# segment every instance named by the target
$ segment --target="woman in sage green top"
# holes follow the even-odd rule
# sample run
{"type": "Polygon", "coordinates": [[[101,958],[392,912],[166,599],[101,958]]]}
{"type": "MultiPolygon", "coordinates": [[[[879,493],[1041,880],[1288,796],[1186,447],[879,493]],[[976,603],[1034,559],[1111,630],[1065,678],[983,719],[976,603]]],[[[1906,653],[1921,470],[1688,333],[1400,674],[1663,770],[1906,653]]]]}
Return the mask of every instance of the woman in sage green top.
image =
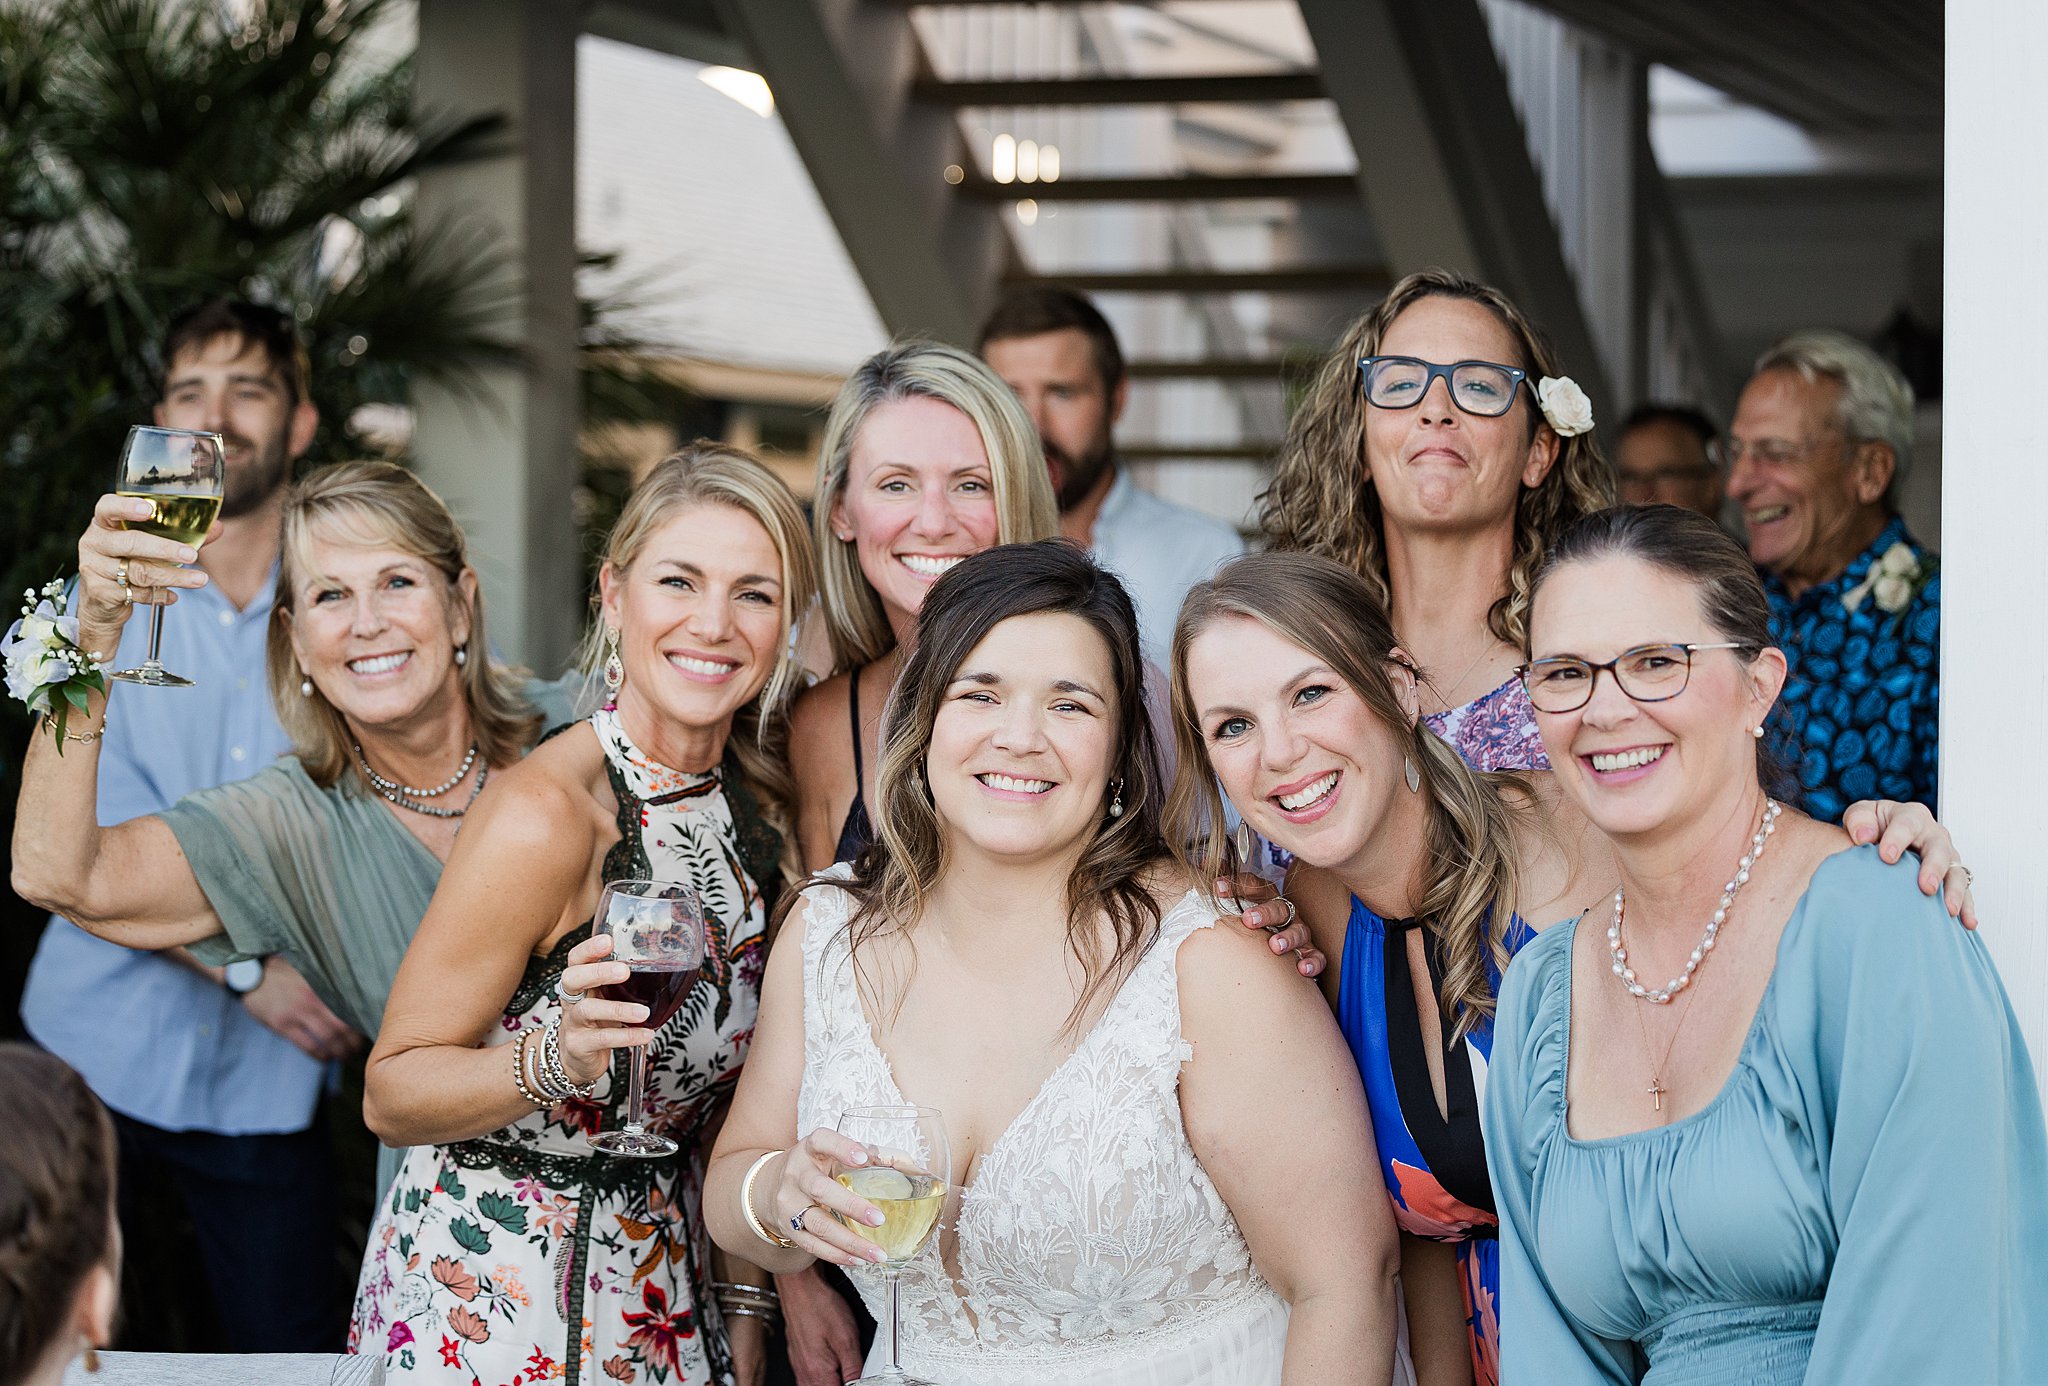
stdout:
{"type": "MultiPolygon", "coordinates": [[[[348,462],[319,470],[288,493],[267,661],[272,697],[296,751],[249,779],[192,794],[161,814],[103,827],[96,822],[97,741],[70,744],[61,757],[39,739],[26,760],[13,847],[16,890],[101,938],[142,950],[188,946],[206,963],[282,953],[335,1012],[365,1034],[376,1034],[388,990],[468,808],[490,774],[522,757],[544,725],[570,720],[564,688],[537,683],[488,659],[481,596],[460,529],[439,498],[402,467],[348,462]]],[[[79,638],[84,649],[114,649],[132,607],[115,574],[124,573],[138,603],[205,580],[198,570],[172,567],[174,543],[121,525],[131,501],[105,495],[80,545],[79,638]]],[[[100,724],[105,703],[98,695],[81,723],[100,724]]]]}

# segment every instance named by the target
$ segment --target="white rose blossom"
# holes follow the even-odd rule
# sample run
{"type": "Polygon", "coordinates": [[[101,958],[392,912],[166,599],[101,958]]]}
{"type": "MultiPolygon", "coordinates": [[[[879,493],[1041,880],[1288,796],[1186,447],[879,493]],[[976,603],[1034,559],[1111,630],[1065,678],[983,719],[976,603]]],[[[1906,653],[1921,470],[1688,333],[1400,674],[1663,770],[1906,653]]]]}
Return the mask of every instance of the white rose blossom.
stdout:
{"type": "Polygon", "coordinates": [[[1541,411],[1555,433],[1567,438],[1591,431],[1595,425],[1592,403],[1585,393],[1570,377],[1544,377],[1537,383],[1536,392],[1541,411]]]}

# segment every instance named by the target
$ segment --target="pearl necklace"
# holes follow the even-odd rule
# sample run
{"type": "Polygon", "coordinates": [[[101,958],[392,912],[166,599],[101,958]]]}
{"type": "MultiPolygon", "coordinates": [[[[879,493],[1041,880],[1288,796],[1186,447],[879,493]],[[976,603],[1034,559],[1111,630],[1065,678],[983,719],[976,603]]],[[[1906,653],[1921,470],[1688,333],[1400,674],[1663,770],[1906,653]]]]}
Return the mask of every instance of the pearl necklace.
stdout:
{"type": "MultiPolygon", "coordinates": [[[[409,795],[418,793],[384,779],[371,769],[359,746],[356,751],[358,764],[370,779],[375,793],[393,805],[426,816],[444,819],[459,819],[465,816],[480,794],[488,775],[488,764],[478,771],[471,793],[461,808],[443,808],[419,802],[409,795]]],[[[475,760],[474,749],[464,769],[475,760]]],[[[452,783],[435,793],[445,793],[452,783]]]]}
{"type": "Polygon", "coordinates": [[[1715,946],[1718,932],[1739,889],[1748,882],[1752,868],[1769,840],[1782,806],[1767,797],[1761,824],[1750,840],[1750,850],[1740,860],[1734,878],[1727,883],[1699,944],[1692,951],[1683,972],[1660,989],[1646,988],[1637,978],[1633,969],[1629,967],[1627,951],[1620,939],[1624,910],[1624,890],[1618,887],[1614,895],[1612,921],[1606,934],[1612,962],[1611,969],[1633,996],[1650,1004],[1666,1005],[1689,985],[1696,970],[1715,946]]]}
{"type": "Polygon", "coordinates": [[[469,773],[479,753],[479,744],[473,741],[458,769],[451,778],[438,787],[420,788],[403,785],[382,776],[371,767],[359,743],[351,743],[361,767],[374,786],[387,794],[398,794],[415,798],[435,798],[446,794],[460,783],[469,773]]]}

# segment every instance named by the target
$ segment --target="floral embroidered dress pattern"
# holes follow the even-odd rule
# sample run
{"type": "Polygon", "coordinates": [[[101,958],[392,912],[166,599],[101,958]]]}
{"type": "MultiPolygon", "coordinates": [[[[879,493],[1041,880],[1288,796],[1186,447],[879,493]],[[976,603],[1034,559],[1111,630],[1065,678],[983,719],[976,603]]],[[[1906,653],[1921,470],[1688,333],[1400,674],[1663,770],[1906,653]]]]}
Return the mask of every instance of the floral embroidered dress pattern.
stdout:
{"type": "MultiPolygon", "coordinates": [[[[1246,1242],[1188,1142],[1179,1107],[1178,1073],[1193,1052],[1180,1033],[1176,962],[1180,942],[1215,919],[1192,892],[1165,913],[1158,936],[1088,1035],[974,1165],[953,1225],[902,1273],[903,1359],[906,1371],[954,1386],[1009,1386],[1009,1382],[1239,1382],[1278,1377],[1286,1307],[1252,1264],[1246,1242]],[[957,1254],[957,1282],[940,1257],[957,1254]]],[[[858,1001],[846,939],[851,897],[831,884],[811,886],[804,897],[805,1069],[799,1099],[799,1130],[832,1125],[847,1106],[905,1103],[858,1001]]],[[[887,1286],[878,1271],[851,1272],[870,1308],[879,1312],[887,1286]]]]}
{"type": "MultiPolygon", "coordinates": [[[[654,1128],[677,1138],[686,1154],[666,1161],[618,1158],[591,1151],[587,1136],[620,1123],[627,1084],[623,1051],[595,1097],[534,1113],[482,1139],[411,1150],[373,1225],[349,1335],[350,1352],[382,1354],[390,1380],[516,1386],[552,1381],[700,1386],[732,1379],[724,1329],[709,1293],[709,1247],[699,1212],[705,1127],[735,1083],[755,1025],[763,963],[765,904],[754,881],[773,869],[773,853],[739,827],[725,787],[734,762],[709,775],[685,775],[653,762],[633,747],[612,712],[592,717],[620,805],[621,840],[606,861],[605,876],[685,880],[699,889],[714,920],[704,977],[651,1047],[646,1074],[654,1128]]],[[[567,952],[590,932],[587,925],[562,940],[545,958],[532,959],[491,1043],[505,1046],[559,1011],[555,989],[567,952]]]]}
{"type": "Polygon", "coordinates": [[[1808,588],[1794,599],[1777,577],[1763,574],[1773,637],[1791,664],[1788,682],[1772,714],[1776,750],[1794,767],[1808,814],[1836,822],[1850,801],[1881,797],[1934,805],[1937,779],[1940,586],[1937,560],[1909,536],[1901,519],[1894,517],[1877,537],[1835,580],[1808,588]]]}
{"type": "Polygon", "coordinates": [[[1422,719],[1432,732],[1452,746],[1469,766],[1482,772],[1501,771],[1546,770],[1551,768],[1534,719],[1534,712],[1519,676],[1513,676],[1500,686],[1474,700],[1441,713],[1427,714],[1422,719]]]}

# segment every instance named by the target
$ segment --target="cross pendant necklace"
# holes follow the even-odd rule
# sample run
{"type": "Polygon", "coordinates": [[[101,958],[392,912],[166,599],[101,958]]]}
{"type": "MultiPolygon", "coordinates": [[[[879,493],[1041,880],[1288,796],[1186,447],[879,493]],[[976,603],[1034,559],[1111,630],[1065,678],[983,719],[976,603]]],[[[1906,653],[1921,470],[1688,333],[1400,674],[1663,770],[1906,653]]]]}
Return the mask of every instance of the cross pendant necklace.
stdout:
{"type": "MultiPolygon", "coordinates": [[[[1661,1113],[1662,1097],[1671,1091],[1661,1082],[1661,1076],[1668,1063],[1678,1035],[1690,1013],[1697,991],[1689,988],[1683,1002],[1662,1057],[1652,1069],[1651,1082],[1645,1090],[1653,1098],[1653,1111],[1661,1113]]],[[[1652,1048],[1642,1008],[1633,1008],[1643,1037],[1646,1055],[1652,1048]]]]}

